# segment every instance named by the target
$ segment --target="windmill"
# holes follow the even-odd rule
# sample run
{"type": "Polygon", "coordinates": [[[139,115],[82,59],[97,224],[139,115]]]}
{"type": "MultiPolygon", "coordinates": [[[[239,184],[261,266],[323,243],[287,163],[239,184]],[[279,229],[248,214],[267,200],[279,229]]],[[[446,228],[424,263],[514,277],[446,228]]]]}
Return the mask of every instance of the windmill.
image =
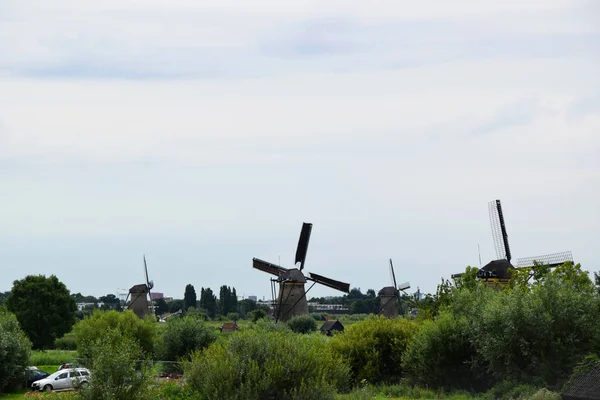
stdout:
{"type": "Polygon", "coordinates": [[[132,286],[129,291],[126,301],[131,297],[131,300],[128,308],[132,310],[138,317],[143,318],[147,315],[154,315],[154,307],[149,307],[149,301],[151,305],[151,290],[154,286],[154,282],[149,280],[146,260],[144,255],[143,259],[144,263],[144,271],[145,283],[132,286]]]}
{"type": "MultiPolygon", "coordinates": [[[[253,258],[253,267],[262,271],[276,276],[277,278],[271,279],[272,285],[279,284],[279,292],[277,298],[275,316],[276,321],[286,321],[294,316],[308,314],[308,306],[306,297],[306,293],[317,283],[349,294],[350,284],[335,280],[313,273],[306,275],[302,272],[304,267],[309,242],[312,229],[312,223],[303,223],[298,243],[295,259],[295,266],[300,263],[299,267],[287,269],[257,258],[253,258]],[[305,291],[305,285],[308,280],[313,282],[309,289],[305,291]]],[[[273,286],[273,297],[275,297],[273,286]]]]}
{"type": "MultiPolygon", "coordinates": [[[[511,262],[512,258],[504,217],[500,200],[495,200],[488,203],[490,222],[497,258],[484,266],[478,271],[477,276],[493,284],[497,282],[501,284],[505,284],[511,279],[511,270],[518,269],[526,269],[531,271],[531,276],[536,264],[542,264],[551,267],[555,267],[569,261],[573,261],[572,253],[568,251],[543,255],[539,256],[519,258],[514,266],[511,262]]],[[[452,278],[459,277],[463,274],[454,274],[452,278]]]]}
{"type": "Polygon", "coordinates": [[[405,290],[410,289],[410,284],[408,281],[397,286],[392,260],[391,258],[389,261],[389,269],[391,278],[392,286],[387,286],[381,289],[378,293],[380,300],[380,305],[379,314],[383,315],[387,318],[392,318],[398,315],[397,305],[400,297],[400,291],[402,291],[406,294],[405,290]]]}

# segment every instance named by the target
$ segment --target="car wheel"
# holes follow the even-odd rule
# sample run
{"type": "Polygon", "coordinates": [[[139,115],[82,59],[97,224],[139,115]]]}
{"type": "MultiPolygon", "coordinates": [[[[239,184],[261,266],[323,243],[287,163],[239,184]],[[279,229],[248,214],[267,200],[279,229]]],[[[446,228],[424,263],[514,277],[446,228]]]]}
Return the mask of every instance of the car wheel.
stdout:
{"type": "Polygon", "coordinates": [[[80,386],[82,389],[86,389],[89,385],[90,384],[86,381],[82,382],[81,382],[80,386]]]}
{"type": "Polygon", "coordinates": [[[49,384],[48,384],[44,386],[43,391],[48,392],[52,391],[52,386],[49,384]]]}

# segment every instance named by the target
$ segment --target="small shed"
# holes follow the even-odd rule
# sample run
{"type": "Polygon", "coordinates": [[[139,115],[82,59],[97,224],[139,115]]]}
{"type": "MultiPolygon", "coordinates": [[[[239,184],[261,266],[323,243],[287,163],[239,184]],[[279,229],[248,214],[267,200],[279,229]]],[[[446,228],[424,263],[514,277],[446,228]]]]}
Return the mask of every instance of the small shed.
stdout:
{"type": "Polygon", "coordinates": [[[239,326],[234,322],[230,322],[232,323],[226,323],[221,326],[220,330],[225,333],[230,332],[234,332],[238,330],[239,328],[239,326]]]}
{"type": "Polygon", "coordinates": [[[321,326],[320,330],[322,334],[323,333],[329,336],[332,336],[334,332],[342,332],[344,331],[344,327],[339,320],[329,320],[331,321],[327,321],[321,326]]]}
{"type": "Polygon", "coordinates": [[[600,400],[600,363],[591,370],[580,374],[573,377],[567,386],[562,398],[565,400],[600,400]]]}

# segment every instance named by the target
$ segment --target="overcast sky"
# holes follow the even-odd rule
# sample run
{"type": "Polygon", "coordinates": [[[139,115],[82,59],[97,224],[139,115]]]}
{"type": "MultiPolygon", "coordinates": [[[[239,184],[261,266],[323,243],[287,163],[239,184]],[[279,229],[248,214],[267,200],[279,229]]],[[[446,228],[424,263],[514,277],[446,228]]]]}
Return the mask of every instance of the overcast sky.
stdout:
{"type": "MultiPolygon", "coordinates": [[[[56,274],[72,291],[99,296],[143,282],[142,256],[145,252],[155,290],[182,299],[186,283],[201,287],[235,286],[238,294],[270,297],[269,275],[252,268],[252,256],[291,267],[302,222],[314,223],[305,270],[348,282],[364,291],[389,285],[388,258],[393,258],[398,279],[432,293],[441,279],[478,263],[478,243],[483,263],[495,258],[486,202],[501,198],[514,257],[521,257],[570,250],[586,270],[599,271],[600,219],[600,4],[596,1],[538,0],[381,1],[181,0],[1,0],[0,13],[0,291],[10,290],[13,281],[29,274],[56,274]]],[[[315,286],[308,295],[337,295],[336,290],[315,286]]]]}

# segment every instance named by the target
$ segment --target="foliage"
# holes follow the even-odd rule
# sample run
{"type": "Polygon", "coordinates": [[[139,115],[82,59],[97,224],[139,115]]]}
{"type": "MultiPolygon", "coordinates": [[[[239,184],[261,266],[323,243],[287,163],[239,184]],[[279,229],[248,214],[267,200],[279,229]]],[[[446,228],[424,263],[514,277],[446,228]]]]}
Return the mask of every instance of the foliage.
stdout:
{"type": "Polygon", "coordinates": [[[180,310],[184,310],[183,309],[184,304],[183,299],[174,299],[168,303],[169,308],[168,312],[170,313],[174,313],[180,310]]]}
{"type": "Polygon", "coordinates": [[[144,356],[150,356],[153,352],[153,348],[156,331],[156,324],[151,315],[142,320],[136,316],[130,309],[123,312],[96,310],[91,316],[84,319],[76,324],[73,331],[77,339],[77,345],[80,356],[85,359],[89,359],[92,355],[92,349],[97,340],[101,337],[110,329],[116,329],[120,331],[124,337],[131,338],[138,342],[144,356]]]}
{"type": "Polygon", "coordinates": [[[256,309],[250,313],[251,318],[253,322],[257,322],[257,321],[266,317],[267,317],[267,313],[264,310],[260,309],[256,309]]]}
{"type": "Polygon", "coordinates": [[[184,312],[188,310],[188,308],[192,307],[196,308],[197,298],[196,293],[194,288],[192,284],[187,284],[185,288],[185,290],[183,302],[183,310],[184,312]]]}
{"type": "Polygon", "coordinates": [[[224,285],[220,287],[219,298],[219,314],[224,316],[231,312],[236,312],[238,303],[236,289],[224,285]]]}
{"type": "Polygon", "coordinates": [[[538,278],[537,282],[531,286],[517,286],[510,290],[495,293],[481,308],[473,322],[473,336],[480,358],[497,378],[513,378],[520,382],[533,382],[534,377],[541,379],[541,383],[552,385],[558,384],[569,376],[574,366],[598,344],[599,338],[597,315],[599,308],[598,298],[593,296],[594,288],[586,273],[577,266],[568,263],[538,278]]]}
{"type": "Polygon", "coordinates": [[[315,319],[309,315],[301,315],[291,318],[287,323],[291,330],[297,333],[305,334],[313,332],[317,330],[317,325],[315,319]]]}
{"type": "Polygon", "coordinates": [[[169,306],[164,298],[160,298],[155,301],[155,307],[156,315],[162,315],[168,312],[169,310],[169,306]]]}
{"type": "Polygon", "coordinates": [[[241,318],[245,319],[249,313],[257,308],[257,304],[255,301],[248,299],[244,299],[239,301],[238,300],[237,312],[240,314],[241,318]]]}
{"type": "Polygon", "coordinates": [[[55,349],[62,350],[76,350],[77,348],[77,343],[75,335],[73,333],[69,333],[60,338],[56,339],[55,344],[55,349]]]}
{"type": "Polygon", "coordinates": [[[127,400],[145,398],[151,381],[151,369],[148,363],[137,361],[145,357],[142,349],[134,338],[125,334],[117,328],[110,327],[103,331],[101,335],[92,342],[89,349],[92,361],[89,366],[92,377],[89,387],[82,390],[82,399],[97,400],[127,400]]]}
{"type": "Polygon", "coordinates": [[[491,288],[479,280],[475,280],[471,269],[453,284],[444,281],[436,293],[435,320],[425,323],[408,348],[403,358],[403,363],[413,383],[444,387],[473,388],[477,390],[488,390],[495,380],[508,380],[514,387],[524,383],[539,386],[559,387],[570,374],[575,365],[588,353],[600,347],[600,329],[596,316],[600,308],[600,301],[586,272],[578,265],[568,263],[553,269],[538,264],[532,271],[520,270],[512,271],[512,280],[507,287],[491,288]]]}
{"type": "Polygon", "coordinates": [[[349,326],[343,334],[335,335],[331,340],[331,346],[334,352],[339,355],[348,362],[352,370],[352,376],[355,382],[365,380],[369,382],[376,382],[384,380],[394,380],[402,376],[401,356],[418,328],[414,322],[403,318],[388,319],[382,316],[371,316],[365,320],[349,326]]]}
{"type": "Polygon", "coordinates": [[[217,301],[216,297],[210,288],[201,288],[200,307],[206,309],[210,318],[215,318],[217,311],[217,301]]]}
{"type": "Polygon", "coordinates": [[[159,360],[168,361],[178,361],[183,358],[188,360],[192,351],[206,348],[218,338],[214,330],[205,326],[202,321],[196,318],[186,316],[183,318],[170,319],[167,323],[166,328],[158,342],[156,353],[159,360]]]}
{"type": "Polygon", "coordinates": [[[24,332],[22,331],[16,318],[13,314],[0,311],[0,393],[14,389],[23,382],[24,370],[28,363],[31,347],[31,343],[24,332]]]}
{"type": "Polygon", "coordinates": [[[185,316],[194,318],[203,321],[205,321],[209,320],[207,310],[201,308],[191,307],[186,311],[185,316]]]}
{"type": "Polygon", "coordinates": [[[341,391],[348,386],[349,368],[340,358],[333,353],[322,335],[298,335],[287,329],[264,329],[257,324],[254,328],[232,335],[226,343],[218,341],[201,352],[194,352],[190,363],[185,366],[186,381],[197,393],[199,398],[208,399],[334,399],[336,389],[341,391]]]}
{"type": "MultiPolygon", "coordinates": [[[[70,363],[74,361],[78,358],[78,353],[75,351],[57,350],[53,350],[39,351],[33,350],[30,356],[29,364],[37,366],[44,365],[59,365],[65,363],[70,363]]],[[[54,371],[46,371],[49,372],[56,372],[54,371]]]]}
{"type": "Polygon", "coordinates": [[[71,330],[75,320],[76,305],[67,288],[54,274],[47,278],[42,275],[29,275],[23,279],[14,281],[12,290],[6,302],[8,310],[15,314],[21,326],[32,342],[34,348],[39,349],[51,348],[55,340],[71,330]]]}
{"type": "Polygon", "coordinates": [[[196,398],[193,393],[189,390],[185,388],[183,380],[176,381],[170,380],[152,386],[149,391],[147,397],[149,399],[158,399],[181,400],[195,400],[196,398]]]}
{"type": "Polygon", "coordinates": [[[457,318],[446,312],[441,314],[433,321],[425,321],[408,346],[402,358],[402,366],[410,382],[417,385],[448,389],[465,388],[471,388],[475,382],[476,370],[472,366],[476,352],[470,341],[469,322],[465,317],[457,318]]]}
{"type": "Polygon", "coordinates": [[[227,320],[232,320],[230,321],[237,322],[240,318],[240,317],[239,313],[235,312],[229,312],[227,315],[227,320]]]}

